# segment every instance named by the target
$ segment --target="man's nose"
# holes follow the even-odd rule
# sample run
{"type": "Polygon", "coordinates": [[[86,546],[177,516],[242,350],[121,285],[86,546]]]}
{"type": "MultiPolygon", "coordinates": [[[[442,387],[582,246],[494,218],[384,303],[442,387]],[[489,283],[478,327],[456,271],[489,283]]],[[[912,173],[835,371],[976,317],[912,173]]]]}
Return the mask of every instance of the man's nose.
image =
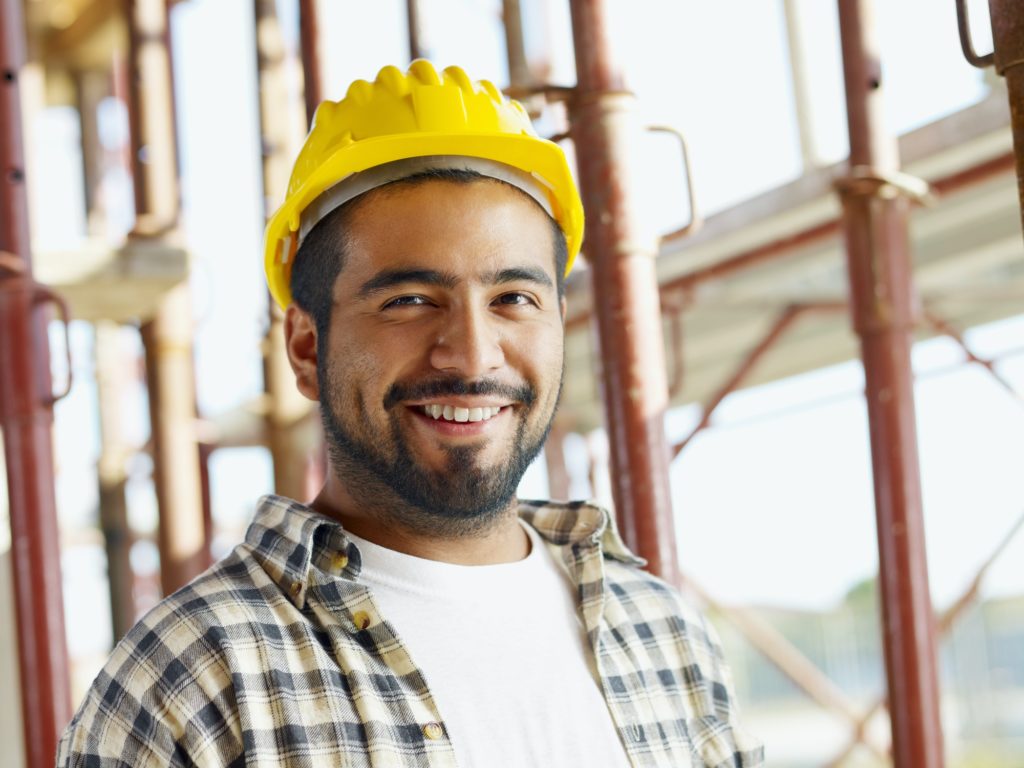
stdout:
{"type": "Polygon", "coordinates": [[[502,333],[496,321],[484,308],[461,307],[451,309],[446,315],[439,335],[431,351],[430,362],[434,368],[459,374],[467,378],[475,378],[491,372],[503,366],[505,362],[502,333]]]}

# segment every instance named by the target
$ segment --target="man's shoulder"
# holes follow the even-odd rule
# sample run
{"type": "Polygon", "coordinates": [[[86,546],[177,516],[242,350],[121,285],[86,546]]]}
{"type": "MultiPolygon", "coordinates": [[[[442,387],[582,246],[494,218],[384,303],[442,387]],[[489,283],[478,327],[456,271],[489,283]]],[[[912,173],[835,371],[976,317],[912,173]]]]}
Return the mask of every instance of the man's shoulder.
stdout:
{"type": "Polygon", "coordinates": [[[140,764],[147,764],[143,754],[155,764],[172,757],[187,729],[205,721],[211,734],[219,731],[224,737],[234,727],[228,720],[232,713],[215,702],[232,696],[236,663],[233,650],[280,630],[278,614],[286,610],[287,599],[248,554],[245,545],[240,545],[228,556],[150,609],[118,642],[94,680],[62,739],[59,765],[76,765],[76,756],[101,754],[111,744],[128,745],[138,741],[140,764]]]}
{"type": "Polygon", "coordinates": [[[212,630],[250,625],[274,613],[276,607],[282,607],[289,602],[278,586],[252,557],[248,547],[242,544],[193,580],[162,600],[145,614],[117,645],[132,646],[135,657],[151,655],[157,647],[157,641],[183,634],[189,639],[197,639],[212,630]]]}

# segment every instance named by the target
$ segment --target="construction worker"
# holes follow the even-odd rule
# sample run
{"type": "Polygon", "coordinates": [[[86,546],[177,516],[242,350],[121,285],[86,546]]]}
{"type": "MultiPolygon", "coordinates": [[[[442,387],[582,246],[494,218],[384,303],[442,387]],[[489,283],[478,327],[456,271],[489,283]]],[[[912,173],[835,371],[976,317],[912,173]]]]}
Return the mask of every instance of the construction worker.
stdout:
{"type": "Polygon", "coordinates": [[[285,203],[267,225],[265,264],[271,295],[286,310],[285,341],[300,393],[320,403],[329,456],[328,480],[311,504],[272,495],[261,499],[243,544],[193,582],[158,605],[117,646],[61,741],[58,764],[64,766],[726,766],[761,766],[761,746],[741,729],[729,676],[712,629],[669,587],[649,574],[621,542],[606,511],[589,503],[519,502],[515,493],[522,474],[543,447],[557,405],[563,373],[564,280],[581,246],[584,214],[561,148],[537,137],[522,107],[454,66],[441,72],[418,60],[405,72],[387,66],[372,83],[357,80],[342,101],[322,103],[294,168],[285,203]]]}

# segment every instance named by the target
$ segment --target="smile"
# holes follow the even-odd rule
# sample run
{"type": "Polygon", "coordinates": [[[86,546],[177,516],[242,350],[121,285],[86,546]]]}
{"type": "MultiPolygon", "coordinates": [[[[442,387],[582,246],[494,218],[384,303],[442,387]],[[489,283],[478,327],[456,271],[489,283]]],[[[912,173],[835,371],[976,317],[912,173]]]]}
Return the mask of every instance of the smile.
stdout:
{"type": "Polygon", "coordinates": [[[434,403],[423,405],[418,407],[423,414],[437,420],[462,423],[473,423],[486,421],[494,417],[502,410],[503,406],[464,407],[434,403]]]}

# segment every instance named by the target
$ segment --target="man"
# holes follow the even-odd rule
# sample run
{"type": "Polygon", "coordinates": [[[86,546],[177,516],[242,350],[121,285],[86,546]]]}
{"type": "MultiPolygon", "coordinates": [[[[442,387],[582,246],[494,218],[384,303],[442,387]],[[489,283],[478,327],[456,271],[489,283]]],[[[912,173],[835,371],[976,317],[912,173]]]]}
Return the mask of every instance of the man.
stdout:
{"type": "Polygon", "coordinates": [[[386,67],[372,84],[358,80],[342,102],[322,104],[292,176],[287,200],[267,227],[266,268],[272,295],[286,311],[285,335],[298,389],[321,406],[331,468],[324,489],[310,505],[274,496],[262,499],[244,544],[144,618],[117,647],[63,738],[57,763],[70,766],[760,766],[761,747],[739,729],[729,678],[709,626],[623,547],[606,512],[596,506],[516,501],[518,480],[543,446],[558,401],[563,368],[564,277],[580,247],[583,212],[561,149],[537,137],[520,106],[454,67],[441,73],[419,60],[405,73],[386,67]]]}

